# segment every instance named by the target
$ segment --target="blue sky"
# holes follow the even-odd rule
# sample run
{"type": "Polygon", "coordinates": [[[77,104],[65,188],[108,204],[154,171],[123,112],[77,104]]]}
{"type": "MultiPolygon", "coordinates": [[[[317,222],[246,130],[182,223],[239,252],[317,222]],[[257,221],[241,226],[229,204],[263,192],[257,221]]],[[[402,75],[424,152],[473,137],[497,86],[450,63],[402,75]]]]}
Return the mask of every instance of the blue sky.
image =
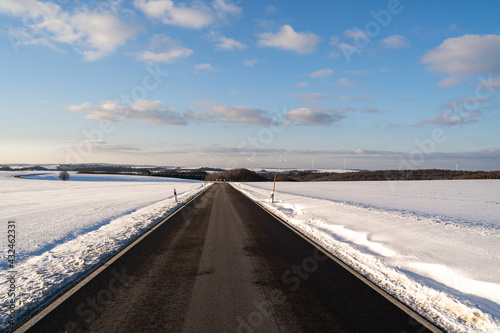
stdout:
{"type": "Polygon", "coordinates": [[[1,111],[0,136],[0,163],[70,163],[93,162],[168,165],[246,167],[252,158],[255,167],[279,167],[278,157],[287,160],[287,167],[307,168],[314,162],[315,168],[342,168],[345,158],[348,168],[381,169],[433,168],[498,170],[500,165],[499,97],[500,83],[500,28],[497,16],[500,6],[497,1],[483,1],[479,4],[461,1],[324,1],[319,5],[302,1],[213,0],[205,1],[136,0],[132,1],[2,0],[0,4],[1,111]]]}

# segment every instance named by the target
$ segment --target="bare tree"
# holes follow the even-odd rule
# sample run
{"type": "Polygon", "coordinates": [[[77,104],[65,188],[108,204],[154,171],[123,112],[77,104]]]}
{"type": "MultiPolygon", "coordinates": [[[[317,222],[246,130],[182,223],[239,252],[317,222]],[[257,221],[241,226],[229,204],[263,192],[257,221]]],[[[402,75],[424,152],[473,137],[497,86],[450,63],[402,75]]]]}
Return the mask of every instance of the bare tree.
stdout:
{"type": "Polygon", "coordinates": [[[70,178],[70,174],[65,170],[64,170],[59,173],[59,179],[60,179],[64,181],[68,180],[70,178]]]}

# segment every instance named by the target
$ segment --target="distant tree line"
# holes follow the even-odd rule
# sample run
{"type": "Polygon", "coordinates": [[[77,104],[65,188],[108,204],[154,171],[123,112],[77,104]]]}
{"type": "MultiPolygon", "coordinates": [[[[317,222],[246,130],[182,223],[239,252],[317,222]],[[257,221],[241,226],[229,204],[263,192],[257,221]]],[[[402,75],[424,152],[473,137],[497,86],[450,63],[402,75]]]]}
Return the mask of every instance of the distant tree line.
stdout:
{"type": "Polygon", "coordinates": [[[247,169],[234,169],[218,173],[214,173],[208,174],[205,178],[206,181],[215,181],[220,180],[238,182],[247,182],[262,181],[266,181],[270,180],[265,177],[247,169]]]}
{"type": "Polygon", "coordinates": [[[180,178],[184,179],[199,180],[204,180],[208,174],[208,173],[204,171],[199,169],[182,171],[177,170],[173,169],[174,170],[166,170],[159,172],[155,172],[150,174],[151,176],[164,177],[180,178]]]}
{"type": "Polygon", "coordinates": [[[79,174],[112,174],[129,175],[133,175],[161,177],[168,177],[185,179],[198,180],[204,180],[207,175],[207,172],[198,169],[192,170],[167,169],[155,169],[141,168],[139,169],[135,168],[133,172],[127,169],[117,171],[119,170],[106,170],[102,171],[94,170],[83,170],[76,172],[79,174]]]}
{"type": "MultiPolygon", "coordinates": [[[[483,171],[460,171],[437,169],[422,169],[418,170],[390,170],[362,171],[342,173],[332,173],[309,171],[299,171],[295,170],[280,172],[277,173],[277,181],[296,181],[300,182],[317,181],[378,181],[419,180],[473,179],[500,179],[500,171],[493,171],[489,172],[483,171]]],[[[268,172],[264,170],[256,173],[245,169],[239,169],[228,172],[213,174],[209,175],[205,180],[224,179],[231,181],[273,181],[275,172],[268,172]],[[243,178],[245,180],[238,180],[243,178]]]]}
{"type": "Polygon", "coordinates": [[[46,168],[41,166],[28,166],[22,167],[12,168],[9,166],[0,166],[0,171],[45,171],[50,170],[46,168]]]}
{"type": "MultiPolygon", "coordinates": [[[[388,170],[364,171],[341,173],[327,173],[308,171],[294,171],[278,174],[277,181],[361,181],[414,180],[429,180],[462,179],[500,179],[500,171],[493,171],[489,172],[483,171],[460,171],[437,169],[422,169],[418,170],[388,170]]],[[[270,180],[273,175],[272,173],[259,173],[270,180]]]]}

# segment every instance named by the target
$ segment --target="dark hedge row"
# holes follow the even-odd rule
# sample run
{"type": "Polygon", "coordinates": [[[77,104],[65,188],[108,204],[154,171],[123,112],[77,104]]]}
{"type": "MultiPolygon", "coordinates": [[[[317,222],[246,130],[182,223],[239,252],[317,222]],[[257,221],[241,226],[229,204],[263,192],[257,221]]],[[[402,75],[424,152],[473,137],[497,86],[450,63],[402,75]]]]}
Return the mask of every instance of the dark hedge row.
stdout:
{"type": "Polygon", "coordinates": [[[206,181],[214,181],[221,180],[225,181],[242,182],[265,181],[268,181],[268,179],[254,172],[247,169],[234,169],[218,173],[208,174],[205,178],[206,181]]]}
{"type": "MultiPolygon", "coordinates": [[[[500,171],[493,171],[489,172],[481,171],[459,171],[436,169],[424,169],[420,170],[389,170],[363,171],[343,173],[326,173],[307,171],[292,171],[279,174],[278,181],[371,181],[404,180],[429,180],[452,179],[500,179],[500,171]]],[[[264,177],[271,178],[272,173],[261,173],[264,177]]]]}

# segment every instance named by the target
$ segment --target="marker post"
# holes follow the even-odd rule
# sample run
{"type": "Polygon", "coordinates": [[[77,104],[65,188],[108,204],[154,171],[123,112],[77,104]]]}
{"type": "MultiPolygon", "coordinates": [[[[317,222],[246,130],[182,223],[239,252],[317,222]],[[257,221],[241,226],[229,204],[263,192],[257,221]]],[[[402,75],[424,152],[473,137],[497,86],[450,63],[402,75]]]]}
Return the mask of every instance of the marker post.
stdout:
{"type": "Polygon", "coordinates": [[[276,172],[274,176],[273,192],[271,196],[272,202],[273,204],[274,202],[275,189],[276,179],[276,172]]]}

